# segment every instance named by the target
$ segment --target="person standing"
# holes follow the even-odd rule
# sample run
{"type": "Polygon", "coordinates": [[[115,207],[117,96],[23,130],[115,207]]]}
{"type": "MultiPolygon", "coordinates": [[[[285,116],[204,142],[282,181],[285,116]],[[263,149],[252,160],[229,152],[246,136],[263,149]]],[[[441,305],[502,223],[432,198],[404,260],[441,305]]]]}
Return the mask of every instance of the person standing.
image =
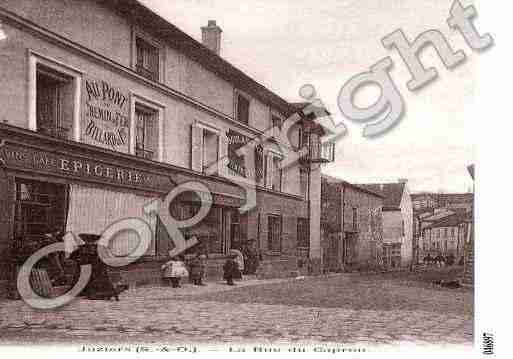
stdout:
{"type": "Polygon", "coordinates": [[[181,256],[178,256],[173,258],[167,262],[162,266],[163,274],[163,278],[167,283],[165,284],[169,285],[169,281],[173,288],[180,288],[180,278],[188,276],[188,272],[182,259],[181,256]]]}
{"type": "Polygon", "coordinates": [[[244,258],[244,274],[255,274],[258,268],[259,264],[260,256],[258,251],[256,247],[256,242],[253,238],[248,241],[243,245],[242,251],[244,258]]]}
{"type": "Polygon", "coordinates": [[[203,282],[203,277],[205,273],[205,266],[206,256],[201,254],[197,253],[195,257],[191,260],[190,265],[190,276],[194,285],[205,285],[203,282]]]}
{"type": "Polygon", "coordinates": [[[232,286],[236,284],[233,281],[234,278],[238,278],[241,276],[238,264],[235,259],[236,259],[237,254],[231,254],[228,258],[223,266],[223,272],[224,270],[223,278],[227,281],[227,285],[228,285],[232,286]]]}

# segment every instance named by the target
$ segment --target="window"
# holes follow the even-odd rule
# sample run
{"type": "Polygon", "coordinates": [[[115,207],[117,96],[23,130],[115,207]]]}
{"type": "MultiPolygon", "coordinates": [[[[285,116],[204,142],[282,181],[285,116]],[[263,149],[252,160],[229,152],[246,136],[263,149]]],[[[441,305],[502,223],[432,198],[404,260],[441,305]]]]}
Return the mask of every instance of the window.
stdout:
{"type": "Polygon", "coordinates": [[[299,149],[303,147],[308,146],[309,144],[310,133],[302,126],[300,127],[299,128],[299,142],[298,147],[299,149]]]}
{"type": "Polygon", "coordinates": [[[136,102],[135,109],[135,153],[137,157],[141,157],[146,159],[155,160],[157,159],[158,138],[158,110],[150,108],[136,102]]]}
{"type": "Polygon", "coordinates": [[[244,95],[240,93],[236,93],[236,108],[237,120],[242,123],[247,124],[249,124],[249,114],[250,100],[244,95]]]}
{"type": "Polygon", "coordinates": [[[39,63],[36,67],[36,125],[37,131],[51,136],[66,139],[72,138],[74,95],[74,83],[72,77],[54,70],[39,63]]]}
{"type": "Polygon", "coordinates": [[[268,160],[269,156],[268,154],[264,154],[263,157],[263,169],[264,183],[264,187],[268,187],[269,185],[269,181],[268,177],[269,169],[268,160]]]}
{"type": "MultiPolygon", "coordinates": [[[[203,147],[202,145],[203,154],[202,155],[203,161],[202,165],[203,173],[207,173],[207,169],[211,166],[216,164],[218,160],[219,156],[219,137],[218,133],[209,130],[205,128],[203,130],[203,147]]],[[[217,174],[217,170],[215,169],[213,174],[217,174]]]]}
{"type": "Polygon", "coordinates": [[[277,139],[279,136],[281,131],[282,125],[282,120],[278,116],[272,115],[271,116],[271,126],[272,124],[273,137],[277,139]]]}
{"type": "Polygon", "coordinates": [[[358,229],[358,209],[355,207],[353,207],[352,210],[352,221],[353,229],[356,230],[358,229]]]}
{"type": "Polygon", "coordinates": [[[270,251],[274,251],[278,252],[281,251],[281,247],[282,225],[282,217],[274,215],[270,215],[268,218],[268,248],[270,251]]]}
{"type": "Polygon", "coordinates": [[[402,236],[405,236],[405,224],[403,219],[401,222],[401,232],[402,236]]]}
{"type": "Polygon", "coordinates": [[[300,167],[300,193],[304,200],[308,200],[309,198],[309,175],[310,177],[309,169],[305,167],[300,167]]]}
{"type": "Polygon", "coordinates": [[[277,191],[281,191],[282,189],[282,176],[281,161],[281,157],[277,156],[274,156],[272,160],[272,164],[273,168],[272,169],[272,190],[277,191]]]}
{"type": "Polygon", "coordinates": [[[298,241],[297,246],[300,247],[308,248],[310,244],[309,236],[310,238],[309,229],[309,219],[307,218],[298,218],[297,221],[297,239],[298,241]]]}
{"type": "Polygon", "coordinates": [[[140,37],[136,37],[135,45],[136,49],[136,60],[135,67],[137,72],[141,75],[151,80],[155,81],[159,81],[159,48],[153,45],[149,42],[145,40],[140,37]]]}
{"type": "Polygon", "coordinates": [[[16,178],[16,196],[14,226],[14,235],[17,240],[30,240],[32,236],[36,239],[42,235],[49,232],[58,230],[63,231],[65,226],[66,216],[67,189],[66,185],[50,183],[21,179],[16,178]]]}

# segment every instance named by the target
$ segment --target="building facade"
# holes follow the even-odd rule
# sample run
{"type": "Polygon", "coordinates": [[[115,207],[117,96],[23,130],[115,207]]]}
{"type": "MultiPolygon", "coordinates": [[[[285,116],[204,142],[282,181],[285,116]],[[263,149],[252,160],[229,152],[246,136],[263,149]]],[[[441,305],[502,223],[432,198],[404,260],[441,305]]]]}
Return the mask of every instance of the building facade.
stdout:
{"type": "Polygon", "coordinates": [[[403,267],[411,265],[413,258],[413,207],[406,180],[399,180],[398,183],[370,184],[360,185],[365,188],[384,195],[383,218],[383,256],[385,265],[391,268],[403,267]]]}
{"type": "Polygon", "coordinates": [[[463,257],[466,238],[468,234],[468,223],[469,217],[465,214],[454,214],[447,217],[437,220],[426,226],[422,230],[422,234],[420,244],[420,258],[423,258],[429,254],[432,258],[438,255],[446,256],[451,255],[458,261],[463,257]]]}
{"type": "Polygon", "coordinates": [[[355,269],[367,269],[379,267],[383,260],[383,199],[382,195],[339,179],[323,175],[322,180],[322,193],[321,197],[322,209],[321,225],[323,257],[323,264],[325,272],[347,271],[355,269]]]}
{"type": "MultiPolygon", "coordinates": [[[[191,181],[201,183],[211,193],[210,210],[202,221],[182,231],[189,250],[208,254],[208,275],[219,275],[220,265],[230,249],[239,247],[245,240],[255,239],[263,256],[267,275],[275,268],[296,268],[298,256],[308,257],[318,272],[321,264],[320,231],[320,169],[324,150],[319,139],[322,134],[297,108],[255,81],[219,56],[221,30],[214,21],[202,28],[203,44],[198,42],[136,1],[68,1],[52,0],[36,4],[27,0],[6,1],[0,6],[1,36],[0,74],[4,82],[0,90],[0,174],[0,251],[32,241],[49,231],[101,234],[110,224],[128,217],[142,218],[153,229],[145,255],[126,268],[119,269],[125,281],[148,282],[158,276],[160,264],[177,245],[159,216],[147,210],[147,203],[162,205],[167,194],[191,181]],[[288,166],[281,166],[281,161],[307,147],[307,154],[288,166]],[[298,120],[286,127],[285,120],[294,115],[298,120]]],[[[196,215],[201,207],[201,195],[190,190],[176,193],[168,212],[177,220],[184,221],[196,215]]],[[[127,256],[138,246],[138,239],[128,232],[109,245],[114,256],[127,256]]],[[[0,281],[6,278],[4,264],[0,281]]]]}

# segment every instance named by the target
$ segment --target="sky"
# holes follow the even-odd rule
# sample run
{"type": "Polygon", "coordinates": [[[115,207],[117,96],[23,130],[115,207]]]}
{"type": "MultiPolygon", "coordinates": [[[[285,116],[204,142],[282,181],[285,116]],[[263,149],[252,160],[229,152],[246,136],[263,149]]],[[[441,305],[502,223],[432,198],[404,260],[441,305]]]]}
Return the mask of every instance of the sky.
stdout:
{"type": "MultiPolygon", "coordinates": [[[[473,128],[478,120],[472,116],[476,97],[480,54],[473,53],[459,33],[450,29],[446,23],[453,0],[326,0],[320,1],[250,0],[229,1],[207,0],[140,0],[147,6],[197,40],[201,42],[201,26],[205,26],[208,20],[215,20],[222,29],[221,56],[256,80],[288,101],[301,101],[298,91],[305,84],[312,84],[337,123],[343,122],[348,129],[348,134],[337,143],[335,162],[323,166],[323,172],[356,183],[394,182],[401,178],[407,178],[410,192],[428,191],[441,192],[467,192],[473,185],[465,167],[475,161],[476,149],[473,128]],[[392,131],[372,140],[362,137],[362,125],[344,118],[337,105],[337,96],[345,82],[387,56],[395,62],[391,75],[406,104],[406,112],[400,123],[392,131]],[[464,63],[451,70],[445,68],[433,49],[428,48],[420,55],[426,67],[436,67],[439,78],[413,94],[405,85],[410,78],[407,68],[396,51],[385,49],[381,44],[381,38],[400,28],[410,40],[429,29],[437,29],[443,33],[454,50],[463,50],[467,57],[464,63]]],[[[356,97],[361,105],[371,105],[380,92],[369,88],[356,97]]],[[[462,1],[462,5],[470,5],[471,1],[462,1]]],[[[475,24],[479,31],[479,20],[475,24]]]]}

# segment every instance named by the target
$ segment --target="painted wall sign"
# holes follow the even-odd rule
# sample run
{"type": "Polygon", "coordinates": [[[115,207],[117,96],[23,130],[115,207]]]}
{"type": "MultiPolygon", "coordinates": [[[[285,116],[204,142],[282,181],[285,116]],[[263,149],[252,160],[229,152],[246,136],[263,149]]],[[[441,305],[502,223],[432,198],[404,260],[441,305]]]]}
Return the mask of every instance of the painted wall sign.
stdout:
{"type": "Polygon", "coordinates": [[[82,107],[81,136],[82,142],[109,149],[129,153],[130,106],[130,98],[129,92],[114,86],[107,81],[94,79],[86,77],[83,82],[82,97],[82,107]]]}
{"type": "MultiPolygon", "coordinates": [[[[228,143],[228,156],[229,160],[228,167],[237,174],[243,177],[253,177],[253,175],[246,166],[244,156],[237,156],[236,151],[253,139],[230,129],[227,133],[228,143]]],[[[257,145],[255,148],[255,169],[257,182],[263,177],[263,149],[261,145],[257,145]]]]}
{"type": "Polygon", "coordinates": [[[67,178],[74,178],[86,180],[92,180],[115,185],[133,187],[145,190],[153,190],[157,192],[165,192],[169,190],[171,185],[171,180],[166,176],[112,164],[110,164],[91,159],[85,159],[77,156],[57,154],[8,142],[0,139],[0,164],[11,169],[29,170],[50,175],[60,175],[67,178]]]}

